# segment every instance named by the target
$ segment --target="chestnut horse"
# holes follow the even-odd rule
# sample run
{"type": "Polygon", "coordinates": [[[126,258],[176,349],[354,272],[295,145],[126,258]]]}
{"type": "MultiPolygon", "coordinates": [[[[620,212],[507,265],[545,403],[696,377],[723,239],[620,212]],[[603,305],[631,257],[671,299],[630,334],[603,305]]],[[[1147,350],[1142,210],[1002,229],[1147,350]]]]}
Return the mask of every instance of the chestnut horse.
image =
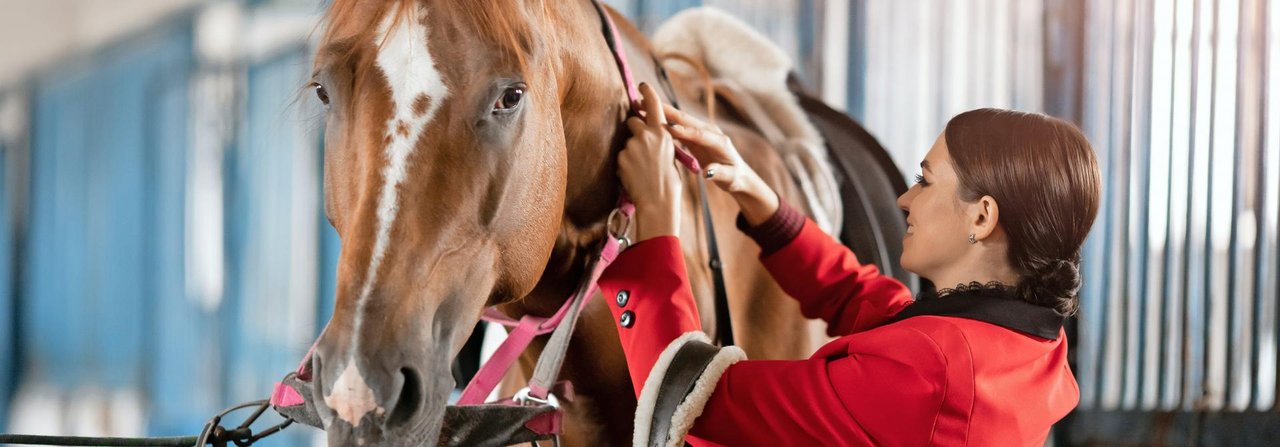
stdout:
{"type": "MultiPolygon", "coordinates": [[[[326,214],[341,238],[335,310],[315,347],[313,396],[332,445],[434,443],[453,383],[449,365],[486,307],[496,305],[510,316],[552,314],[576,286],[619,193],[614,156],[628,135],[621,123],[629,111],[624,86],[601,31],[602,23],[590,0],[332,0],[314,68],[312,85],[326,108],[324,191],[326,214]]],[[[754,358],[797,358],[812,352],[823,339],[820,325],[805,320],[756,259],[759,249],[732,225],[738,209],[730,197],[714,188],[700,198],[694,175],[686,174],[687,197],[681,234],[693,289],[703,309],[710,309],[712,289],[699,203],[706,199],[714,216],[738,343],[754,358]]],[[[591,300],[574,333],[561,377],[574,383],[578,398],[566,404],[565,445],[624,445],[630,438],[635,399],[612,319],[602,299],[591,300]]],[[[782,161],[764,139],[744,126],[721,122],[746,159],[787,201],[804,204],[782,161]]],[[[629,22],[611,9],[639,81],[658,82],[648,40],[629,22]]],[[[519,364],[530,371],[543,340],[538,339],[519,364]]],[[[677,92],[698,90],[677,80],[677,92]]],[[[696,100],[677,98],[690,107],[696,100]]]]}

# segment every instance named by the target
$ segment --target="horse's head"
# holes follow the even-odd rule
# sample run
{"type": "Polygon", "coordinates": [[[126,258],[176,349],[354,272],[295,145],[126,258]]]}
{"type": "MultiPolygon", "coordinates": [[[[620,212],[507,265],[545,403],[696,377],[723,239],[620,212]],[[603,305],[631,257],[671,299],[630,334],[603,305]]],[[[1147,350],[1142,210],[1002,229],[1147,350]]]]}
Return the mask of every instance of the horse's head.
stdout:
{"type": "Polygon", "coordinates": [[[574,197],[611,171],[605,147],[596,154],[573,154],[565,148],[592,140],[611,141],[623,101],[609,113],[601,113],[600,99],[621,91],[616,79],[571,76],[583,71],[582,65],[612,63],[606,56],[586,58],[565,48],[570,37],[552,17],[585,17],[589,3],[572,8],[556,2],[474,2],[470,0],[334,0],[315,63],[314,88],[319,99],[327,104],[324,181],[326,213],[342,240],[334,315],[318,341],[313,361],[317,403],[333,445],[434,442],[451,388],[450,362],[471,331],[485,305],[507,302],[530,294],[542,276],[553,251],[575,221],[594,222],[606,207],[613,188],[594,192],[594,201],[580,202],[574,197]],[[590,131],[565,129],[571,114],[580,126],[590,131]],[[590,98],[598,107],[589,108],[573,97],[590,98]]]}

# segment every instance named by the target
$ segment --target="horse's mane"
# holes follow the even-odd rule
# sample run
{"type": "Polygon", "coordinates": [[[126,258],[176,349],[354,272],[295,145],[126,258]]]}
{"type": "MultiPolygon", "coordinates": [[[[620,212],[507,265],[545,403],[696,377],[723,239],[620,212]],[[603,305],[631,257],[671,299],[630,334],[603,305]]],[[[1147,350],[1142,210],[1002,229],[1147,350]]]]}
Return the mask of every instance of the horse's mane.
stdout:
{"type": "MultiPolygon", "coordinates": [[[[530,27],[540,21],[523,17],[528,14],[520,2],[503,1],[449,0],[333,0],[322,22],[327,24],[324,33],[324,42],[341,42],[346,36],[335,35],[341,30],[350,35],[350,29],[357,29],[360,36],[374,36],[382,19],[390,8],[398,8],[392,28],[402,20],[417,20],[415,6],[420,5],[426,6],[430,14],[443,14],[452,25],[474,31],[475,37],[485,40],[508,62],[515,62],[522,72],[526,67],[525,55],[534,50],[536,32],[530,27]],[[359,8],[377,9],[372,16],[359,8]],[[347,23],[361,19],[366,23],[347,23]]],[[[351,51],[343,53],[340,47],[334,56],[340,59],[352,57],[351,51]]]]}

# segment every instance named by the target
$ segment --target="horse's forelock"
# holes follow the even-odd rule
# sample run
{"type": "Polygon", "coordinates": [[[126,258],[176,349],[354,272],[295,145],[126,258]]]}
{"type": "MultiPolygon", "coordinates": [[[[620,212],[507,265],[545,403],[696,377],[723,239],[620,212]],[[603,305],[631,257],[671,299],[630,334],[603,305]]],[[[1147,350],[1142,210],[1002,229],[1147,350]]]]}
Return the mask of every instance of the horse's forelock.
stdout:
{"type": "Polygon", "coordinates": [[[448,14],[453,21],[474,32],[478,38],[485,40],[507,60],[503,62],[515,63],[522,72],[527,66],[528,60],[527,55],[534,51],[535,39],[541,34],[533,27],[546,20],[547,14],[543,11],[538,11],[539,17],[528,17],[530,12],[521,1],[479,2],[472,0],[427,0],[433,5],[437,5],[448,14]]]}
{"type": "MultiPolygon", "coordinates": [[[[527,54],[534,50],[535,38],[539,33],[533,30],[535,18],[525,17],[528,13],[520,2],[505,1],[495,2],[478,2],[474,0],[387,0],[371,7],[370,0],[333,0],[322,22],[327,24],[323,34],[325,42],[343,42],[358,36],[374,36],[381,19],[387,15],[388,8],[398,8],[389,28],[395,28],[404,20],[418,20],[415,5],[422,4],[456,24],[475,33],[475,37],[487,41],[507,63],[514,63],[520,71],[524,71],[528,62],[527,54]]],[[[335,63],[343,63],[342,59],[354,56],[354,51],[331,54],[336,58],[335,63]]]]}

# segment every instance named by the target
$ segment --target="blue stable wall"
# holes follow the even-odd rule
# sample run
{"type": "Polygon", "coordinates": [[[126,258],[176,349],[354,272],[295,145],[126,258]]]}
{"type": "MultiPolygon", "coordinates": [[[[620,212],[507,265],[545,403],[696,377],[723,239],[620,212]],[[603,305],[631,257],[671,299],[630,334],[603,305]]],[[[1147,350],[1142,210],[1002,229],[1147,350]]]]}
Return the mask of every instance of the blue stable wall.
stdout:
{"type": "MultiPolygon", "coordinates": [[[[27,255],[19,294],[23,305],[3,307],[21,312],[22,381],[48,384],[67,392],[86,389],[131,390],[143,395],[149,435],[191,435],[215,412],[231,403],[267,397],[274,381],[294,368],[330,312],[338,243],[320,204],[320,121],[299,114],[294,99],[309,63],[309,51],[302,47],[248,66],[239,136],[226,150],[223,168],[226,283],[222,299],[211,308],[186,289],[186,219],[217,218],[186,214],[193,65],[190,23],[182,21],[164,31],[133,38],[102,53],[48,73],[32,86],[30,208],[23,250],[27,255]],[[314,237],[298,239],[300,221],[314,237]]],[[[313,432],[294,429],[266,445],[305,445],[313,432]]],[[[0,249],[11,240],[6,213],[11,207],[7,196],[0,204],[0,249]]],[[[8,298],[9,263],[0,258],[0,301],[8,298]]],[[[7,351],[0,350],[0,368],[6,368],[7,351]]],[[[0,338],[8,320],[0,313],[0,338]]]]}
{"type": "Polygon", "coordinates": [[[109,393],[128,390],[143,396],[149,433],[169,435],[190,434],[221,404],[211,339],[216,339],[212,315],[188,296],[184,286],[185,190],[187,162],[189,81],[193,68],[191,22],[180,21],[89,55],[37,77],[32,88],[30,179],[22,277],[20,288],[22,381],[49,384],[70,393],[92,387],[109,393]]]}
{"type": "MultiPolygon", "coordinates": [[[[223,351],[223,367],[229,399],[238,401],[262,398],[273,382],[295,368],[331,314],[337,249],[336,235],[324,217],[321,195],[322,151],[320,141],[323,116],[314,106],[310,90],[303,90],[310,67],[310,51],[305,48],[297,48],[248,66],[243,115],[238,141],[226,154],[223,179],[226,186],[227,274],[223,323],[226,345],[223,351]]],[[[305,443],[314,432],[308,429],[285,432],[284,439],[272,439],[273,443],[305,443]]]]}
{"type": "Polygon", "coordinates": [[[181,244],[160,244],[151,236],[175,231],[155,212],[160,181],[174,174],[164,171],[160,131],[169,126],[186,127],[184,116],[156,114],[158,87],[166,78],[189,67],[189,40],[180,34],[106,57],[102,66],[56,73],[36,84],[32,142],[32,175],[30,229],[26,251],[29,255],[24,294],[24,320],[32,323],[23,338],[30,368],[63,388],[95,383],[109,388],[138,387],[142,383],[148,303],[159,300],[163,285],[155,278],[181,278],[181,264],[161,264],[160,252],[173,251],[181,258],[181,244]]]}
{"type": "MultiPolygon", "coordinates": [[[[15,222],[13,213],[18,185],[16,177],[10,173],[16,164],[12,162],[11,148],[0,140],[0,402],[7,402],[11,399],[16,381],[16,342],[14,333],[17,320],[14,289],[15,284],[14,275],[16,254],[15,247],[15,222]]],[[[0,427],[7,426],[9,413],[7,405],[0,404],[0,427]]]]}

